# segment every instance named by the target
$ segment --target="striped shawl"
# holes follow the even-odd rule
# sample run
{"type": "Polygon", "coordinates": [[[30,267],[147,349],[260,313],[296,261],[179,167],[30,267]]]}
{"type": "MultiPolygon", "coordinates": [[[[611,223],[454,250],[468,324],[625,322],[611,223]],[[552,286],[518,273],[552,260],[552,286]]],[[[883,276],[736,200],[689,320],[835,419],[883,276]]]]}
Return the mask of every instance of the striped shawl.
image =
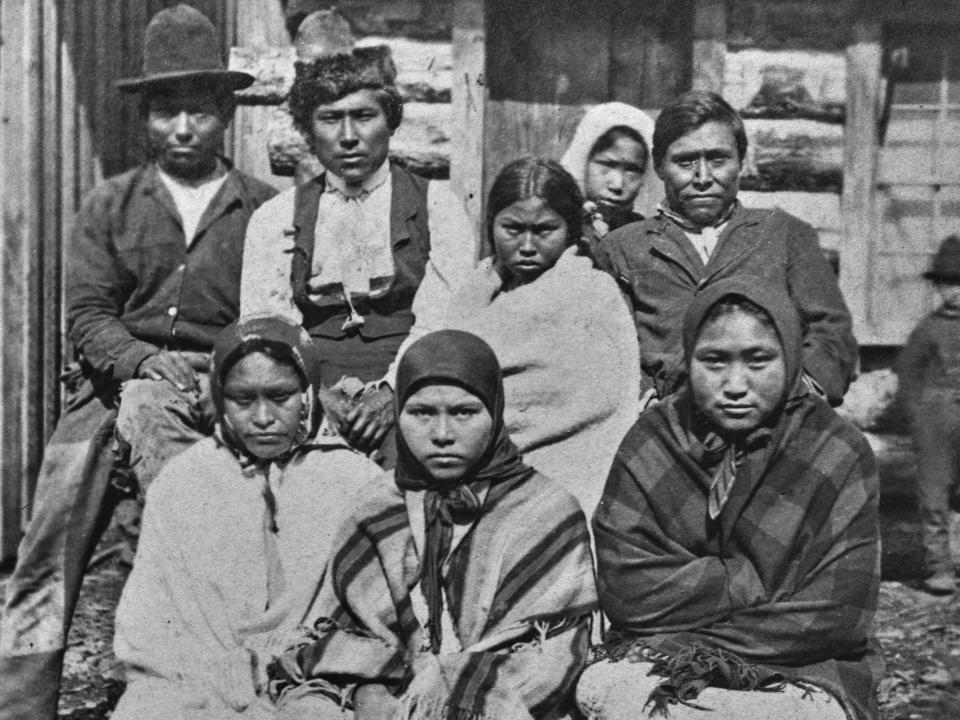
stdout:
{"type": "Polygon", "coordinates": [[[404,718],[479,720],[487,718],[503,720],[550,717],[565,701],[586,659],[590,615],[597,605],[586,520],[576,501],[544,476],[536,473],[490,485],[480,516],[452,552],[444,568],[443,577],[450,614],[462,652],[426,653],[427,637],[417,616],[420,539],[412,528],[409,502],[422,502],[420,493],[403,493],[382,479],[342,532],[317,604],[319,617],[309,642],[287,653],[273,668],[275,696],[306,684],[348,703],[348,688],[355,683],[381,683],[400,698],[404,718]]]}
{"type": "MultiPolygon", "coordinates": [[[[874,458],[864,438],[820,400],[807,395],[785,411],[774,434],[776,441],[748,459],[718,520],[708,520],[707,497],[711,476],[697,461],[697,447],[684,447],[675,430],[691,404],[685,390],[643,415],[622,443],[594,520],[601,604],[616,634],[629,645],[655,651],[670,659],[706,652],[725,660],[731,653],[749,666],[745,675],[775,681],[773,675],[822,687],[836,697],[853,719],[876,717],[874,690],[880,674],[879,660],[872,650],[869,635],[877,600],[879,569],[878,486],[874,458]]],[[[709,659],[699,667],[717,664],[709,659]]],[[[668,661],[662,667],[678,668],[668,661]]]]}

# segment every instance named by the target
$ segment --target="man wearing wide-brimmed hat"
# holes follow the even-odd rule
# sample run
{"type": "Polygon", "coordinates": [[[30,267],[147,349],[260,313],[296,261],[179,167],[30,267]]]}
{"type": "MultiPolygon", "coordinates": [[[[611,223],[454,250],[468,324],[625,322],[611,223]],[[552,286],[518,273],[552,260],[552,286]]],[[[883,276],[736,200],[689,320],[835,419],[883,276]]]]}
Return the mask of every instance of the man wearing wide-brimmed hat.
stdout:
{"type": "Polygon", "coordinates": [[[897,364],[900,399],[910,416],[914,446],[917,454],[917,487],[924,554],[924,589],[933,594],[948,595],[956,591],[956,564],[960,559],[951,554],[951,510],[960,510],[960,236],[952,235],[943,240],[924,277],[932,282],[940,300],[941,305],[921,319],[904,346],[897,364]]]}
{"type": "Polygon", "coordinates": [[[420,284],[454,276],[476,258],[475,232],[461,202],[443,184],[418,177],[389,158],[391,137],[402,122],[403,104],[395,83],[396,71],[387,46],[355,46],[348,21],[334,10],[309,14],[298,30],[296,76],[288,100],[293,120],[325,170],[315,178],[277,196],[256,212],[248,228],[241,291],[241,314],[281,313],[301,322],[321,348],[325,377],[332,384],[349,377],[367,384],[358,404],[341,419],[340,430],[360,449],[376,448],[393,424],[392,392],[380,382],[414,322],[413,299],[420,284]]]}
{"type": "Polygon", "coordinates": [[[197,10],[180,4],[157,13],[146,30],[142,76],[117,83],[122,91],[138,94],[149,147],[149,161],[96,187],[83,202],[67,255],[66,302],[67,327],[79,361],[69,374],[67,407],[47,448],[38,480],[32,519],[19,549],[17,566],[8,584],[0,634],[0,719],[44,720],[55,717],[65,642],[85,567],[109,513],[114,492],[108,492],[114,420],[141,492],[162,463],[204,435],[212,423],[200,397],[208,354],[217,332],[236,318],[239,310],[239,284],[244,232],[252,212],[276,193],[271,187],[233,169],[221,156],[224,132],[235,110],[234,91],[253,82],[249,75],[225,70],[214,26],[197,10]]]}

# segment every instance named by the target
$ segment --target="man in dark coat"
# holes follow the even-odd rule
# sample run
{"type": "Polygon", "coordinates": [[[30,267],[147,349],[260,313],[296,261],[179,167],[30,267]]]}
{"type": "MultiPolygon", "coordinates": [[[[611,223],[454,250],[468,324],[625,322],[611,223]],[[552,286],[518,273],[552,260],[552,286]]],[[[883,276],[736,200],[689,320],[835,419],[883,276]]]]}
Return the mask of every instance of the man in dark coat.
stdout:
{"type": "Polygon", "coordinates": [[[124,91],[141,93],[141,110],[149,144],[151,162],[105,181],[84,199],[70,244],[66,289],[67,326],[78,360],[67,373],[67,407],[44,453],[31,520],[19,549],[17,566],[7,588],[0,637],[0,717],[4,720],[46,720],[55,716],[66,639],[86,565],[111,510],[108,482],[112,460],[114,420],[141,493],[163,463],[204,435],[213,422],[202,398],[208,354],[217,332],[238,316],[243,234],[252,212],[276,193],[271,187],[233,169],[220,155],[226,127],[235,111],[234,91],[252,83],[250,75],[224,70],[214,27],[203,14],[180,4],[155,15],[146,31],[143,76],[117,84],[124,91]]]}
{"type": "Polygon", "coordinates": [[[787,290],[804,322],[803,377],[812,389],[839,405],[853,375],[858,352],[850,317],[835,276],[817,244],[816,232],[810,225],[781,210],[749,210],[738,204],[737,197],[747,140],[742,120],[729,104],[715,93],[689,92],[665,106],[655,123],[652,154],[655,171],[663,182],[666,196],[656,216],[624,227],[608,235],[600,245],[596,262],[618,280],[634,312],[640,343],[643,393],[661,398],[679,388],[684,378],[680,330],[684,312],[698,290],[722,278],[743,275],[757,276],[787,290]]]}

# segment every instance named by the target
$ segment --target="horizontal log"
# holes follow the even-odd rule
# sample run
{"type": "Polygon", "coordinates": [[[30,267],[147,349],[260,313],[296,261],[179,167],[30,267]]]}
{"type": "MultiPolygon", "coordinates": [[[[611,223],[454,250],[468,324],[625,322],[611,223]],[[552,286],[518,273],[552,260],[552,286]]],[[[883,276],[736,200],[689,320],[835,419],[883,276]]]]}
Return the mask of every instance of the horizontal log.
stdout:
{"type": "Polygon", "coordinates": [[[843,127],[837,125],[804,120],[769,121],[765,120],[746,120],[749,141],[748,152],[741,178],[741,188],[745,190],[770,191],[838,192],[842,189],[843,167],[843,127]]]}
{"type": "MultiPolygon", "coordinates": [[[[448,42],[423,42],[405,39],[369,37],[359,42],[361,46],[385,44],[389,46],[398,72],[397,86],[405,102],[449,103],[451,96],[452,68],[452,45],[448,42]]],[[[237,93],[242,104],[281,104],[286,98],[295,77],[294,65],[296,55],[293,47],[271,48],[231,47],[229,69],[250,73],[255,79],[254,85],[237,93]]]]}

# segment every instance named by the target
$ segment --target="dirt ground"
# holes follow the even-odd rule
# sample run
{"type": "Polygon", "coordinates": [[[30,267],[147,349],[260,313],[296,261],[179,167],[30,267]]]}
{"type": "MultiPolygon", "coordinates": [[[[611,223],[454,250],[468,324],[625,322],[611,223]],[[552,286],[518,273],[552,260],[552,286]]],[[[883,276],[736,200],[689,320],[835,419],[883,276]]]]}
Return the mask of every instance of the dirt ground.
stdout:
{"type": "MultiPolygon", "coordinates": [[[[908,493],[912,468],[907,456],[894,454],[881,460],[881,477],[885,491],[881,508],[883,540],[883,577],[875,632],[888,668],[879,690],[882,720],[947,720],[960,717],[960,598],[937,599],[917,589],[920,555],[916,503],[908,493]]],[[[86,578],[77,617],[70,635],[64,687],[59,718],[75,720],[100,720],[108,717],[123,688],[122,674],[111,652],[113,614],[127,571],[112,555],[98,564],[86,578]]],[[[108,534],[101,546],[101,552],[112,547],[117,538],[108,534]]],[[[960,518],[955,518],[955,535],[960,542],[960,518]]],[[[6,576],[0,579],[0,596],[2,592],[6,576]]]]}

